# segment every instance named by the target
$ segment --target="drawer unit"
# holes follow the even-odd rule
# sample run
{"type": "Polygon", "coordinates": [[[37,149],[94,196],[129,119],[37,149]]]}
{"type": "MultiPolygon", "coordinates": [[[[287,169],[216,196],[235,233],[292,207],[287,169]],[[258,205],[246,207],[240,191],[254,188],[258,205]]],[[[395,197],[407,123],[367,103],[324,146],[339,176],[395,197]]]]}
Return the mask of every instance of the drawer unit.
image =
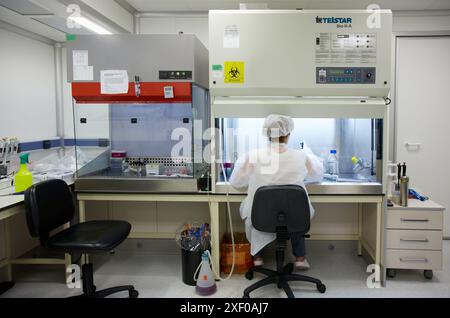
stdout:
{"type": "Polygon", "coordinates": [[[387,277],[395,277],[395,269],[415,269],[424,270],[424,276],[430,280],[433,276],[432,270],[438,270],[442,269],[443,212],[444,208],[430,200],[422,202],[417,200],[409,200],[408,207],[403,207],[395,205],[387,209],[385,221],[386,234],[385,238],[386,246],[384,264],[387,269],[387,277]]]}
{"type": "Polygon", "coordinates": [[[418,230],[386,230],[386,247],[389,249],[406,249],[429,250],[442,250],[442,241],[443,233],[442,231],[418,230]]]}
{"type": "Polygon", "coordinates": [[[386,267],[390,268],[399,269],[408,269],[435,270],[442,269],[442,251],[416,250],[402,250],[388,249],[386,255],[386,267]]]}
{"type": "Polygon", "coordinates": [[[413,210],[409,210],[408,211],[406,207],[405,210],[388,210],[386,222],[386,229],[423,229],[442,230],[443,224],[443,215],[442,211],[413,210]]]}

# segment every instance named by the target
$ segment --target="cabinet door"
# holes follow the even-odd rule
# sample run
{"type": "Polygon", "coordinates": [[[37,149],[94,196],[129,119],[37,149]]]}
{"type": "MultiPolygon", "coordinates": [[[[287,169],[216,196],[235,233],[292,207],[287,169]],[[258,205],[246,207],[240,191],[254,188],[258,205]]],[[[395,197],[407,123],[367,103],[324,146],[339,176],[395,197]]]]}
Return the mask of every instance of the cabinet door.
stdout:
{"type": "Polygon", "coordinates": [[[450,37],[402,37],[397,40],[396,101],[396,160],[408,163],[407,173],[410,177],[410,187],[424,193],[446,208],[444,215],[444,236],[450,236],[450,196],[448,183],[450,179],[450,112],[450,61],[449,57],[450,47],[450,37]]]}

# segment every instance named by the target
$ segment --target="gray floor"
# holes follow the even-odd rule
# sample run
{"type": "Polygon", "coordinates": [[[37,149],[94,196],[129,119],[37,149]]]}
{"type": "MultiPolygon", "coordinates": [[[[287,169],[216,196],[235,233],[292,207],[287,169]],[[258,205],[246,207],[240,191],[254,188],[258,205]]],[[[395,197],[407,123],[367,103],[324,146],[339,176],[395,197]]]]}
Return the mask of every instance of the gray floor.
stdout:
{"type": "MultiPolygon", "coordinates": [[[[435,297],[450,297],[450,241],[444,241],[444,266],[442,271],[435,271],[433,280],[425,280],[422,271],[403,270],[397,272],[397,277],[388,280],[385,288],[367,288],[366,281],[369,274],[366,271],[367,264],[362,257],[355,256],[355,242],[315,242],[309,241],[307,245],[309,261],[312,267],[306,274],[320,279],[327,285],[327,292],[319,295],[314,286],[303,283],[292,283],[291,287],[297,297],[435,297]]],[[[93,258],[95,270],[95,281],[98,289],[117,285],[132,284],[140,291],[140,297],[198,297],[193,287],[183,284],[181,278],[181,258],[172,242],[155,243],[155,240],[146,240],[143,249],[141,241],[138,249],[130,247],[135,243],[130,242],[113,255],[97,256],[93,258]],[[144,248],[155,245],[160,248],[144,248]]],[[[64,283],[63,272],[61,266],[37,266],[21,265],[14,268],[16,286],[0,297],[64,297],[79,294],[79,290],[68,289],[64,283]]],[[[217,283],[218,291],[213,297],[241,297],[244,288],[264,276],[255,275],[254,281],[247,281],[243,275],[233,275],[230,280],[217,283]]],[[[252,294],[253,297],[287,297],[273,285],[260,289],[252,294]]],[[[126,297],[120,294],[115,297],[126,297]]],[[[268,252],[267,259],[271,258],[268,252]]]]}

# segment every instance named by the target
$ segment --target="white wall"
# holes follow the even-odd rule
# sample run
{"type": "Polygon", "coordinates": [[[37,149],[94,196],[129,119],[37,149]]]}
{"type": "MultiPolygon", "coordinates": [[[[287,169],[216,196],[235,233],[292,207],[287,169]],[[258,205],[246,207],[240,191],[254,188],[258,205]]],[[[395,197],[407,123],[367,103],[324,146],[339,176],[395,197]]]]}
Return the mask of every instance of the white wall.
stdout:
{"type": "Polygon", "coordinates": [[[0,28],[0,136],[16,136],[22,141],[40,140],[55,137],[57,133],[56,128],[55,73],[54,48],[49,45],[0,28]]]}
{"type": "Polygon", "coordinates": [[[393,23],[393,32],[410,32],[439,31],[437,32],[450,30],[450,12],[445,11],[440,15],[419,15],[411,13],[394,14],[393,23]]]}
{"type": "Polygon", "coordinates": [[[162,16],[142,17],[140,21],[140,34],[177,34],[182,31],[185,34],[195,34],[202,43],[208,48],[208,17],[205,13],[204,15],[188,15],[184,16],[180,15],[174,16],[162,16]]]}
{"type": "MultiPolygon", "coordinates": [[[[187,34],[195,34],[206,47],[208,47],[208,18],[207,14],[203,14],[191,15],[187,14],[183,16],[182,14],[174,15],[157,15],[140,17],[140,33],[145,34],[177,34],[181,31],[187,34]]],[[[393,12],[393,32],[417,31],[419,32],[426,31],[446,31],[450,30],[450,11],[443,11],[438,13],[432,13],[428,14],[423,12],[393,12]]]]}

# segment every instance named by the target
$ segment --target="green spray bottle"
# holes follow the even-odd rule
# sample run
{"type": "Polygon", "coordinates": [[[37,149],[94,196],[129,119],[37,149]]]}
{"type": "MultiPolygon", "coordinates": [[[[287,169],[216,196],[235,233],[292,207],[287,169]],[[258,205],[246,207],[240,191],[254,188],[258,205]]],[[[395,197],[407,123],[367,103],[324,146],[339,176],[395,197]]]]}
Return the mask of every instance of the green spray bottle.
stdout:
{"type": "Polygon", "coordinates": [[[27,170],[27,165],[29,162],[29,155],[30,154],[26,153],[19,156],[20,160],[20,167],[19,171],[15,174],[14,179],[15,192],[18,193],[18,192],[22,192],[28,189],[33,183],[33,178],[31,172],[27,170]]]}

